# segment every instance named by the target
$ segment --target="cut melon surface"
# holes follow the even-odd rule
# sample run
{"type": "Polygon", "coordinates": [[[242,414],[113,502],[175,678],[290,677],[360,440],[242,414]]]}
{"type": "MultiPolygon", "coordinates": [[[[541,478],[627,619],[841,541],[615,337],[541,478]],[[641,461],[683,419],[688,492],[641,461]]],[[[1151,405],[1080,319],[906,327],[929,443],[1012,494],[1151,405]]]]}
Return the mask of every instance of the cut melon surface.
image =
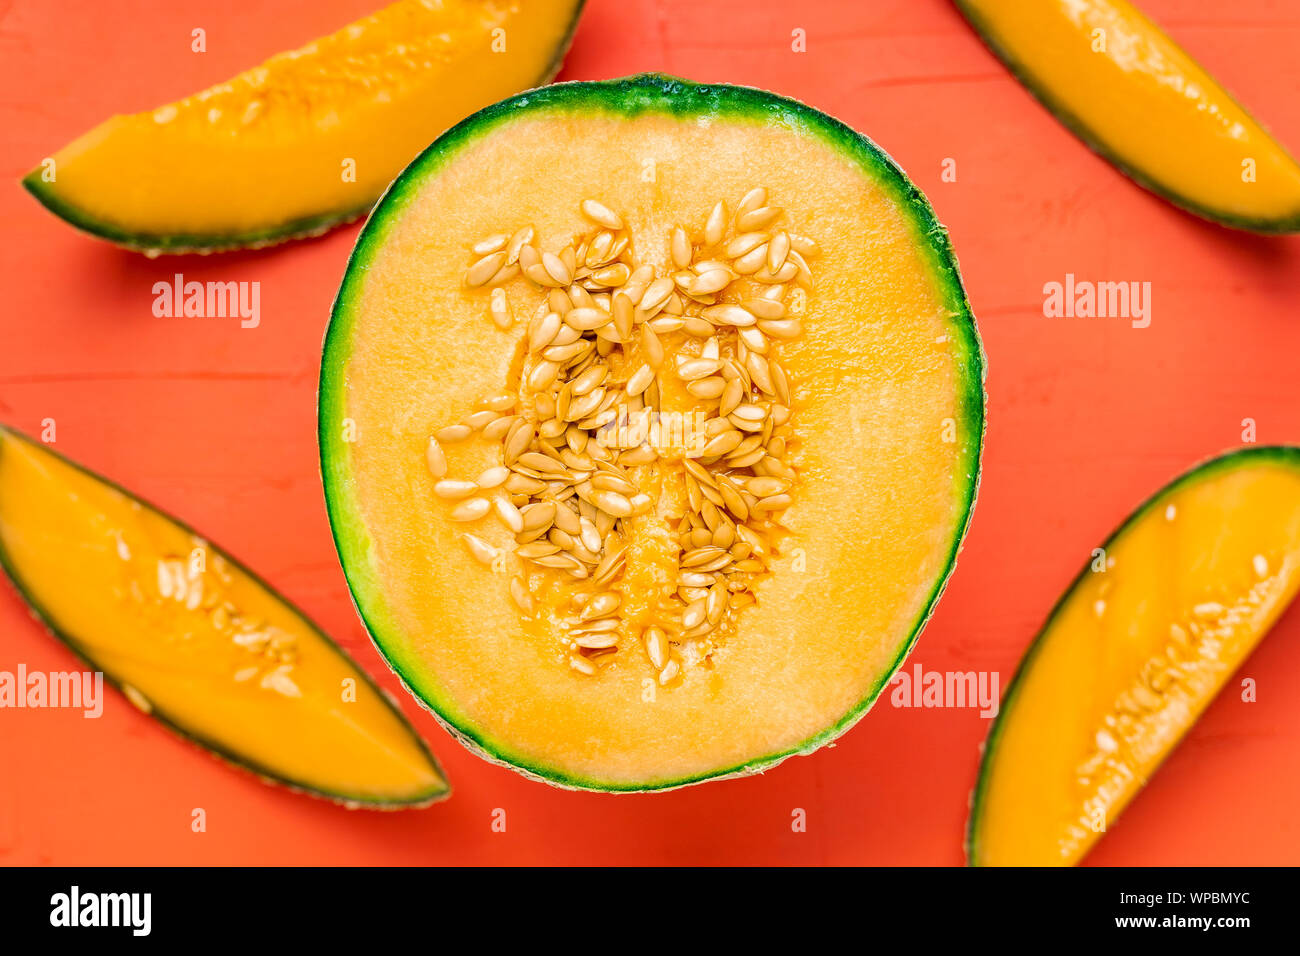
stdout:
{"type": "MultiPolygon", "coordinates": [[[[983,353],[947,237],[923,196],[874,143],[808,106],[759,90],[643,76],[608,82],[561,84],[506,100],[466,120],[440,138],[396,180],[358,239],[325,339],[319,405],[322,470],[336,544],[357,605],[375,641],[402,680],[463,742],[488,757],[559,785],[617,791],[660,789],[764,768],[827,743],[862,716],[914,643],[952,569],[976,494],[984,422],[983,353]],[[661,448],[657,460],[625,469],[648,509],[618,521],[627,563],[611,585],[620,603],[615,649],[575,646],[575,607],[598,589],[590,578],[521,562],[510,530],[494,518],[453,521],[460,504],[439,500],[425,454],[430,435],[483,409],[483,396],[499,395],[530,425],[559,385],[533,388],[529,333],[565,291],[504,273],[492,288],[467,283],[467,269],[510,234],[532,226],[535,248],[550,254],[598,246],[601,227],[580,210],[591,199],[618,218],[627,261],[662,278],[676,275],[672,235],[680,226],[701,269],[723,252],[707,242],[711,209],[725,200],[732,239],[747,197],[759,186],[782,218],[758,231],[813,238],[821,250],[806,261],[813,280],[791,279],[778,291],[802,330],[796,338],[771,343],[792,385],[788,411],[789,507],[755,524],[774,544],[714,631],[697,638],[673,590],[687,552],[676,537],[691,501],[684,457],[718,475],[726,461],[661,448]],[[667,675],[645,642],[658,626],[672,643],[667,675]],[[488,546],[486,565],[470,556],[466,533],[488,546]],[[527,613],[511,598],[512,585],[526,590],[527,613]],[[502,327],[489,317],[497,309],[514,318],[502,327]]],[[[672,371],[710,347],[703,338],[670,329],[672,316],[656,306],[666,358],[649,391],[662,413],[711,415],[720,402],[696,397],[672,371]]],[[[452,480],[470,480],[503,463],[502,442],[477,438],[441,445],[452,480]]],[[[641,333],[608,345],[609,389],[618,390],[651,360],[641,333]]],[[[713,338],[724,362],[738,357],[739,330],[722,325],[713,338]]],[[[717,305],[734,305],[764,286],[742,274],[717,305]]],[[[619,297],[592,273],[569,296],[619,297]]],[[[729,472],[740,485],[764,473],[762,464],[729,472]]],[[[781,403],[755,386],[750,399],[770,410],[781,403]]],[[[583,508],[579,493],[556,491],[560,506],[583,508]]],[[[483,498],[510,497],[494,485],[483,498]]]]}
{"type": "Polygon", "coordinates": [[[167,515],[16,432],[0,426],[0,567],[49,630],[142,710],[221,757],[274,782],[350,805],[384,808],[427,804],[449,792],[441,771],[419,736],[388,697],[331,641],[293,607],[224,552],[167,515]]]}
{"type": "Polygon", "coordinates": [[[1300,232],[1300,166],[1252,115],[1236,101],[1225,88],[1142,11],[1126,0],[955,0],[957,5],[994,53],[1055,116],[1087,144],[1139,184],[1195,214],[1229,226],[1264,233],[1300,232]]]}
{"type": "Polygon", "coordinates": [[[986,743],[969,825],[968,857],[976,865],[1068,865],[1078,862],[1112,825],[1267,632],[1300,588],[1300,447],[1260,447],[1231,452],[1191,470],[1150,498],[1105,542],[1059,602],[1022,661],[986,743]]]}
{"type": "Polygon", "coordinates": [[[319,232],[364,214],[403,166],[436,135],[476,110],[503,97],[549,80],[559,70],[584,0],[401,0],[299,49],[282,53],[226,82],[149,111],[113,117],[78,138],[25,177],[23,183],[47,208],[77,227],[123,246],[148,252],[202,252],[268,244],[319,232]]]}

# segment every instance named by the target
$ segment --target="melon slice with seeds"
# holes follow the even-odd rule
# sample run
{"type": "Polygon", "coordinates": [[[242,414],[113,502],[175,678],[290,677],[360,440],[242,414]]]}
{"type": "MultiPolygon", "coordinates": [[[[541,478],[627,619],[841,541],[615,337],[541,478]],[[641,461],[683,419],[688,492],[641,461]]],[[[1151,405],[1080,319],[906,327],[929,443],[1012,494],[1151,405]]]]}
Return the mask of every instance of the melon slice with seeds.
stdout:
{"type": "Polygon", "coordinates": [[[393,808],[424,805],[445,796],[449,790],[438,764],[392,700],[335,644],[298,611],[225,552],[164,513],[17,432],[0,425],[0,568],[48,629],[140,709],[219,756],[270,781],[354,807],[393,808]]]}
{"type": "Polygon", "coordinates": [[[376,642],[402,679],[461,739],[490,758],[561,785],[606,790],[653,790],[760,769],[828,742],[864,714],[913,644],[949,576],[975,500],[984,419],[983,354],[946,235],[922,195],[872,142],[810,107],[758,90],[643,76],[613,82],[562,84],[495,104],[447,132],[398,178],[360,236],[335,306],[322,361],[319,423],[323,473],[335,538],[358,607],[376,642]]]}
{"type": "Polygon", "coordinates": [[[399,0],[373,14],[189,97],[145,112],[112,117],[69,144],[25,177],[22,184],[55,214],[91,234],[148,254],[214,251],[265,245],[317,233],[364,214],[391,180],[430,139],[475,110],[505,96],[549,80],[559,70],[584,0],[530,0],[508,3],[497,0],[399,0]]]}
{"type": "Polygon", "coordinates": [[[1176,479],[1143,504],[1096,552],[1054,609],[1022,661],[986,743],[969,826],[968,860],[977,865],[1066,865],[1078,862],[1107,831],[1252,651],[1300,589],[1300,447],[1245,448],[1208,461],[1176,479]]]}

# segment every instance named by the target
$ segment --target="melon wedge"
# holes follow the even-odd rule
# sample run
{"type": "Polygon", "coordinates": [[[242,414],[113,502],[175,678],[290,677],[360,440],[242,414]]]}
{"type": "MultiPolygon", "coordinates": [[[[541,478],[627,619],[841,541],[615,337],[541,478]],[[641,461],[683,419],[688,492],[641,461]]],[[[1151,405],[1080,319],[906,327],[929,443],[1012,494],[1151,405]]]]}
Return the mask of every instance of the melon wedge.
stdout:
{"type": "Polygon", "coordinates": [[[1069,865],[1078,862],[1111,826],[1266,633],[1300,588],[1300,447],[1260,447],[1228,453],[1188,472],[1150,498],[1113,534],[1059,602],[1022,661],[986,743],[969,826],[968,859],[976,865],[1069,865]]]}
{"type": "Polygon", "coordinates": [[[417,734],[390,699],[326,635],[234,559],[170,517],[19,433],[0,425],[0,565],[35,614],[56,637],[124,693],[135,706],[219,756],[274,782],[349,805],[385,808],[428,804],[449,792],[441,770],[417,734]]]}
{"type": "Polygon", "coordinates": [[[1206,70],[1137,8],[1124,0],[955,0],[989,47],[1051,112],[1086,143],[1136,182],[1191,212],[1221,224],[1263,233],[1300,232],[1300,165],[1206,70]]]}
{"type": "Polygon", "coordinates": [[[766,92],[648,75],[607,82],[559,84],[498,103],[449,130],[401,175],[372,215],[355,248],[326,333],[318,404],[322,470],[336,544],[357,605],[376,643],[406,685],[464,742],[484,756],[559,785],[611,791],[655,790],[761,769],[824,745],[862,717],[912,646],[950,575],[975,499],[984,422],[983,353],[947,237],[924,197],[874,143],[815,109],[766,92]],[[615,429],[650,411],[661,428],[629,440],[615,429]],[[696,422],[709,450],[671,434],[696,422]]]}
{"type": "Polygon", "coordinates": [[[440,0],[400,0],[374,14],[189,97],[145,112],[112,117],[54,154],[52,167],[42,164],[22,182],[49,209],[76,227],[121,245],[150,253],[204,252],[269,244],[321,232],[365,213],[394,176],[436,135],[472,112],[503,97],[549,80],[559,70],[584,0],[440,0]]]}

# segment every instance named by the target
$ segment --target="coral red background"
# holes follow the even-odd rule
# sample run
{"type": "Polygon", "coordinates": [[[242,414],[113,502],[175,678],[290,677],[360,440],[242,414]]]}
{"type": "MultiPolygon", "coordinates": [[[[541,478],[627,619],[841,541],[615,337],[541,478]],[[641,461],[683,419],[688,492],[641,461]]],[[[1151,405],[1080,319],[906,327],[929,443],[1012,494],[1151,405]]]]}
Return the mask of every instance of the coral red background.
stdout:
{"type": "MultiPolygon", "coordinates": [[[[1000,669],[1004,683],[1057,595],[1097,544],[1143,496],[1197,460],[1240,442],[1242,418],[1257,420],[1259,442],[1299,442],[1300,239],[1257,238],[1197,221],[1137,188],[1079,144],[1017,85],[945,0],[634,0],[590,0],[562,78],[591,80],[647,70],[769,87],[832,113],[878,140],[928,194],[952,234],[989,355],[989,425],[983,484],[971,534],[948,591],[911,660],[931,669],[1000,669]],[[1069,271],[1083,278],[1153,282],[1154,322],[1143,331],[1116,320],[1044,319],[1041,286],[1069,271]],[[793,28],[807,30],[807,53],[790,52],[793,28]],[[941,161],[956,159],[958,182],[940,182],[941,161]]],[[[44,156],[111,113],[153,108],[362,15],[376,0],[279,0],[263,2],[0,0],[0,420],[34,433],[45,416],[58,420],[58,448],[182,516],[251,564],[319,621],[389,687],[397,688],[355,617],[328,533],[313,433],[319,348],[328,309],[358,227],[260,253],[151,261],[82,236],[41,209],[16,182],[44,156]],[[154,319],[151,284],[180,269],[188,279],[261,280],[262,327],[246,332],[230,321],[154,319]],[[207,29],[208,53],[190,53],[190,30],[207,29]]],[[[403,707],[439,753],[456,789],[451,801],[414,813],[351,812],[261,784],[171,736],[113,694],[98,722],[67,711],[0,711],[0,863],[961,863],[963,827],[986,723],[970,710],[894,710],[886,699],[837,745],[757,777],[658,795],[617,797],[557,791],[470,756],[403,693],[403,707]],[[207,833],[190,832],[191,808],[207,809],[207,833]],[[791,832],[792,809],[807,810],[807,833],[791,832]],[[507,833],[491,832],[493,808],[507,810],[507,833]]],[[[1243,668],[1260,686],[1257,704],[1223,695],[1091,857],[1092,864],[1300,863],[1300,613],[1291,612],[1243,668]]],[[[1296,152],[1300,150],[1300,18],[1290,0],[1145,0],[1145,7],[1296,152]]],[[[0,670],[72,668],[74,658],[33,624],[8,587],[0,590],[0,670]]]]}

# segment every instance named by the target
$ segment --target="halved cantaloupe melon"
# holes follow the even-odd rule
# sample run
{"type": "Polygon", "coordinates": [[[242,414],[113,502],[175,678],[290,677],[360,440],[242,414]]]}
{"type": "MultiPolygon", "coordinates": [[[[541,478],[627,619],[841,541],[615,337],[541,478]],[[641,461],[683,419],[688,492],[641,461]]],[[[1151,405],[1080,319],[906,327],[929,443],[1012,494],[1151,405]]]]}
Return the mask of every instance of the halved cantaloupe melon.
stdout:
{"type": "Polygon", "coordinates": [[[1300,447],[1259,447],[1223,455],[1184,474],[1143,504],[1098,551],[1057,605],[1020,665],[986,744],[969,826],[969,860],[978,865],[1066,865],[1078,862],[1113,823],[1261,639],[1300,588],[1300,447]]]}
{"type": "Polygon", "coordinates": [[[762,769],[825,744],[861,717],[911,648],[950,575],[975,497],[984,419],[983,354],[947,237],[923,196],[874,143],[812,108],[759,90],[642,76],[613,82],[561,84],[504,101],[464,121],[435,142],[394,184],[360,236],[336,302],[323,354],[319,415],[323,475],[337,546],[358,607],[379,647],[406,684],[462,740],[487,756],[563,786],[646,791],[762,769]]]}
{"type": "Polygon", "coordinates": [[[1191,212],[1224,225],[1265,233],[1300,232],[1300,164],[1193,58],[1128,0],[955,0],[957,4],[992,50],[1045,106],[1086,143],[1136,182],[1191,212]]]}
{"type": "Polygon", "coordinates": [[[151,253],[209,251],[267,244],[318,233],[363,214],[402,167],[435,136],[470,113],[502,97],[549,80],[559,70],[584,0],[400,0],[331,34],[184,99],[150,111],[112,117],[62,149],[23,179],[24,186],[52,211],[79,228],[124,246],[151,253]]]}
{"type": "Polygon", "coordinates": [[[385,808],[427,804],[449,792],[440,768],[393,702],[331,641],[293,607],[225,553],[163,513],[16,432],[0,426],[0,565],[39,619],[63,642],[122,691],[135,706],[224,758],[269,780],[349,805],[385,808]]]}

